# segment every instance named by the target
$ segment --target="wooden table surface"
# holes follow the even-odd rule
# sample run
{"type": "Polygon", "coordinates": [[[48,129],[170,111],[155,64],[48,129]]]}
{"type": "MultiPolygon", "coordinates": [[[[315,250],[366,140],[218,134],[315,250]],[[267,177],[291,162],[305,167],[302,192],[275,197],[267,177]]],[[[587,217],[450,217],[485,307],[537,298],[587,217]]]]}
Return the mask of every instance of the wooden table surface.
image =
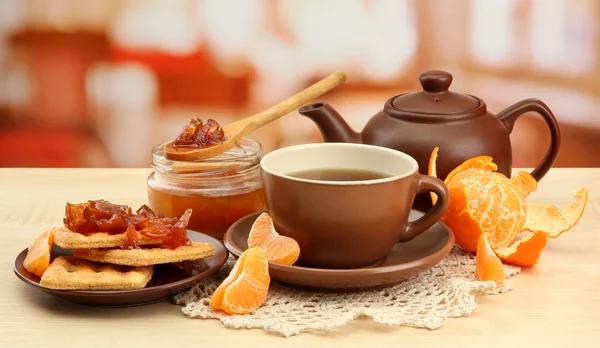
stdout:
{"type": "Polygon", "coordinates": [[[580,347],[598,347],[600,333],[600,168],[588,169],[554,169],[540,182],[538,190],[528,200],[561,206],[572,199],[572,192],[583,185],[589,187],[589,201],[583,217],[575,228],[558,239],[549,241],[538,266],[524,271],[510,281],[515,289],[503,295],[478,297],[478,308],[468,317],[447,319],[442,328],[434,330],[382,326],[367,319],[358,319],[348,325],[327,333],[305,333],[289,338],[268,334],[261,330],[233,330],[225,328],[216,320],[189,319],[183,315],[178,306],[165,302],[141,307],[102,309],[77,305],[64,302],[24,284],[13,273],[12,267],[16,255],[46,228],[61,225],[65,202],[83,202],[89,199],[103,199],[136,207],[146,202],[146,179],[150,169],[0,169],[0,225],[4,246],[1,255],[0,283],[3,291],[0,297],[0,347],[52,347],[56,346],[89,347],[188,347],[233,346],[260,347],[281,344],[306,347],[391,346],[420,347],[425,345],[494,347],[499,346],[548,346],[564,347],[568,342],[580,347]]]}

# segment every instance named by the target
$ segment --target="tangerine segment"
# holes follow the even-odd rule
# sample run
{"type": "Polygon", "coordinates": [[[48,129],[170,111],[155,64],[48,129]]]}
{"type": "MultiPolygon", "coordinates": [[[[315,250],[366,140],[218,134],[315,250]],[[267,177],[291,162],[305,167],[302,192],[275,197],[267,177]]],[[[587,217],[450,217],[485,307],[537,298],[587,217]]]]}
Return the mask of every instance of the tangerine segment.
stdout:
{"type": "Polygon", "coordinates": [[[255,221],[252,226],[248,239],[248,248],[259,247],[264,251],[267,256],[268,261],[286,265],[292,265],[298,260],[300,252],[300,248],[297,242],[293,239],[289,237],[279,235],[275,229],[272,219],[267,213],[262,213],[255,221]]]}
{"type": "Polygon", "coordinates": [[[52,231],[46,231],[37,237],[29,248],[27,254],[23,263],[23,267],[29,272],[39,277],[41,277],[50,265],[51,248],[54,240],[54,235],[52,231]]]}
{"type": "Polygon", "coordinates": [[[235,281],[226,287],[222,300],[221,309],[227,313],[232,314],[246,314],[251,312],[258,308],[266,299],[268,292],[270,281],[267,256],[261,248],[256,247],[246,250],[247,254],[241,272],[235,281]]]}
{"type": "Polygon", "coordinates": [[[222,303],[224,295],[226,290],[231,284],[237,280],[242,271],[248,252],[248,250],[243,253],[236,262],[233,267],[229,274],[213,293],[211,297],[210,304],[211,307],[216,310],[222,309],[222,303]]]}
{"type": "MultiPolygon", "coordinates": [[[[429,160],[428,171],[428,175],[430,176],[437,177],[436,160],[437,162],[438,152],[439,148],[436,146],[433,150],[429,160]]],[[[434,192],[430,192],[430,196],[432,201],[433,206],[437,201],[437,196],[434,192]]]]}
{"type": "Polygon", "coordinates": [[[510,181],[515,187],[518,190],[526,197],[532,192],[537,191],[537,181],[530,174],[526,172],[520,171],[517,175],[511,178],[510,181]]]}
{"type": "Polygon", "coordinates": [[[540,232],[551,238],[555,238],[563,233],[568,231],[577,224],[583,214],[587,202],[588,194],[588,188],[582,187],[575,195],[575,201],[566,205],[561,212],[555,206],[542,204],[533,203],[527,204],[527,217],[524,229],[532,232],[540,232]]]}
{"type": "Polygon", "coordinates": [[[464,171],[468,169],[478,169],[486,171],[491,171],[493,172],[497,170],[497,165],[493,161],[492,157],[488,156],[478,156],[473,158],[472,158],[465,161],[460,165],[451,171],[447,176],[444,181],[447,182],[451,180],[455,175],[464,171]]]}
{"type": "Polygon", "coordinates": [[[507,247],[495,249],[496,255],[503,261],[514,265],[523,266],[533,266],[537,264],[542,251],[546,244],[547,238],[545,234],[540,232],[536,233],[529,232],[525,232],[526,236],[507,247]]]}
{"type": "Polygon", "coordinates": [[[479,236],[476,258],[476,278],[482,281],[493,281],[497,283],[502,283],[505,278],[504,268],[501,261],[495,253],[489,242],[488,236],[485,233],[479,236]]]}

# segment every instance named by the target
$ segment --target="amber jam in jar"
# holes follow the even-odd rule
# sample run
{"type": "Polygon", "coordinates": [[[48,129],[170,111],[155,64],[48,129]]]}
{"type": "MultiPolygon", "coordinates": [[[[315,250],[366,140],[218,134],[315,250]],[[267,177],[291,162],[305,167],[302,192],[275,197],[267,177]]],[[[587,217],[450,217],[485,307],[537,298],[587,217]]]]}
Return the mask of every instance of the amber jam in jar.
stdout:
{"type": "Polygon", "coordinates": [[[238,145],[225,153],[215,157],[193,162],[175,161],[165,158],[164,148],[165,144],[158,145],[153,150],[152,166],[154,170],[148,177],[148,204],[154,212],[168,217],[181,216],[187,208],[192,208],[192,215],[187,228],[210,235],[221,240],[227,230],[234,222],[247,215],[266,208],[265,200],[260,179],[260,161],[262,157],[262,148],[259,142],[249,139],[243,139],[238,145]]]}

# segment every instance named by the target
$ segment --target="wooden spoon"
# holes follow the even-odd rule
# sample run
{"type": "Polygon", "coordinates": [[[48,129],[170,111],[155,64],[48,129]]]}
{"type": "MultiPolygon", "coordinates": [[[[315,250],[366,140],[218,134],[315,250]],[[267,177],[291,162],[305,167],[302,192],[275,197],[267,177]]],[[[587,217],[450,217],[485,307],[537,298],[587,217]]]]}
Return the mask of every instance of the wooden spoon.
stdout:
{"type": "Polygon", "coordinates": [[[337,72],[327,77],[312,85],[293,96],[273,106],[266,110],[247,118],[222,126],[226,140],[223,143],[203,148],[175,148],[172,142],[167,143],[165,147],[165,157],[172,160],[185,161],[195,161],[216,156],[221,154],[231,149],[243,138],[252,132],[261,127],[289,113],[298,108],[302,105],[324,94],[345,81],[347,75],[343,72],[337,72]]]}

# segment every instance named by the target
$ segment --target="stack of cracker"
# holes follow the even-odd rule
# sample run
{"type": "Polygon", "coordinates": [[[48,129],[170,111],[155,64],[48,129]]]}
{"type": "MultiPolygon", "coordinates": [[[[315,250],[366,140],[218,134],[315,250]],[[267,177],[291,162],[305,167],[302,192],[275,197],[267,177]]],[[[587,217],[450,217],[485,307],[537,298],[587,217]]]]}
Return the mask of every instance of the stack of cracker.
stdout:
{"type": "Polygon", "coordinates": [[[51,229],[50,247],[53,243],[63,248],[72,250],[73,256],[60,256],[53,260],[41,276],[40,285],[46,288],[61,290],[127,290],[144,288],[153,277],[154,265],[201,259],[214,255],[215,251],[213,244],[199,242],[192,242],[174,249],[168,249],[158,246],[161,240],[149,239],[138,232],[138,239],[141,249],[121,249],[126,239],[126,232],[118,234],[112,234],[100,232],[86,235],[71,231],[64,227],[51,229]]]}

